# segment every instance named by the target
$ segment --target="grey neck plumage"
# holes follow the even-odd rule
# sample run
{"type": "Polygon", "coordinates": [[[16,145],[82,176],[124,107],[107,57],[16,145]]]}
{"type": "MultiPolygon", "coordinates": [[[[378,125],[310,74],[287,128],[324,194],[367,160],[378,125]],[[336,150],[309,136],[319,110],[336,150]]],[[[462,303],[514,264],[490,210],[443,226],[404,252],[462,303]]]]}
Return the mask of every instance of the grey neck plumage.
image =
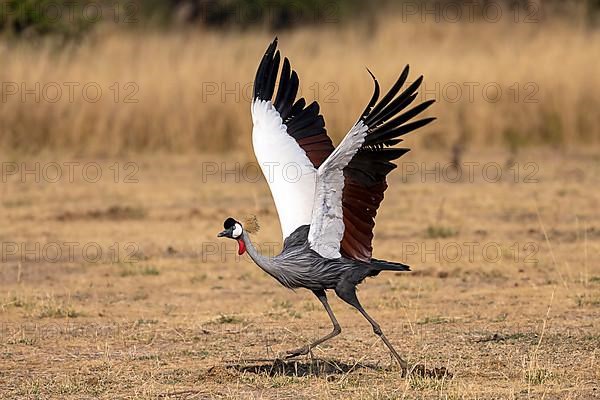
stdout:
{"type": "Polygon", "coordinates": [[[280,269],[278,265],[274,262],[272,258],[262,255],[253,245],[247,232],[243,230],[242,235],[242,239],[246,246],[246,250],[248,254],[255,263],[263,270],[278,280],[280,280],[281,276],[280,269]]]}

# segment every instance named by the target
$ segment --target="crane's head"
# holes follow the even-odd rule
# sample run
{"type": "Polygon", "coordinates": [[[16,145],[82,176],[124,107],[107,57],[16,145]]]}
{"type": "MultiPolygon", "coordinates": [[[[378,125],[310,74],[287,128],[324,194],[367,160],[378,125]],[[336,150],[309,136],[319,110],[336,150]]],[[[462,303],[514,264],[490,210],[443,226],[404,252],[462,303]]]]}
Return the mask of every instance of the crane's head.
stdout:
{"type": "Polygon", "coordinates": [[[230,217],[225,220],[224,225],[225,230],[224,230],[217,235],[219,237],[225,237],[237,240],[239,246],[238,253],[240,256],[246,251],[246,247],[244,242],[242,238],[243,228],[241,223],[230,217]]]}

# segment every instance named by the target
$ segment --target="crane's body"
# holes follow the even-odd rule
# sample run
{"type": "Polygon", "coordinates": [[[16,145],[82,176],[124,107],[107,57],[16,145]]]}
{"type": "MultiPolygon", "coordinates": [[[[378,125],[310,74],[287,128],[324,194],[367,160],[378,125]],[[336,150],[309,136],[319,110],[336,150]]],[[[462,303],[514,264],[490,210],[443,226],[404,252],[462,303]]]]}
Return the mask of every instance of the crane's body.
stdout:
{"type": "Polygon", "coordinates": [[[315,291],[341,288],[340,284],[346,281],[360,283],[367,277],[376,275],[383,270],[406,271],[410,269],[405,265],[376,260],[371,263],[367,263],[343,257],[332,259],[324,258],[309,247],[308,237],[309,225],[304,225],[295,230],[285,241],[281,253],[271,258],[263,257],[253,247],[248,237],[245,240],[248,253],[257,264],[264,267],[265,271],[286,287],[291,289],[304,288],[315,291]]]}
{"type": "Polygon", "coordinates": [[[230,217],[224,222],[225,230],[217,236],[237,239],[240,255],[247,251],[256,264],[284,286],[291,289],[304,288],[312,291],[322,303],[333,323],[333,332],[305,346],[288,352],[289,357],[306,354],[313,348],[340,333],[341,329],[328,303],[326,290],[334,290],[338,297],[357,309],[371,324],[374,331],[384,342],[406,374],[408,365],[395,350],[377,323],[363,308],[356,295],[356,286],[366,278],[376,276],[383,271],[410,271],[409,267],[401,263],[379,260],[372,256],[372,241],[376,215],[387,188],[386,176],[397,166],[392,162],[406,153],[409,149],[393,147],[402,141],[400,137],[431,122],[434,118],[410,121],[434,102],[426,101],[408,110],[408,106],[416,99],[418,89],[422,81],[421,76],[400,93],[408,75],[408,65],[404,68],[399,78],[386,95],[379,99],[380,87],[374,76],[374,94],[358,120],[335,149],[325,130],[325,124],[316,101],[308,105],[303,98],[297,99],[299,80],[288,59],[284,59],[281,72],[279,66],[281,60],[276,38],[268,48],[259,65],[254,84],[254,97],[251,110],[254,127],[252,137],[254,151],[271,190],[281,224],[284,242],[281,253],[273,257],[263,256],[252,244],[250,236],[241,223],[230,217]],[[296,173],[293,178],[286,174],[291,166],[296,173]],[[279,84],[273,98],[278,75],[279,84]]]}

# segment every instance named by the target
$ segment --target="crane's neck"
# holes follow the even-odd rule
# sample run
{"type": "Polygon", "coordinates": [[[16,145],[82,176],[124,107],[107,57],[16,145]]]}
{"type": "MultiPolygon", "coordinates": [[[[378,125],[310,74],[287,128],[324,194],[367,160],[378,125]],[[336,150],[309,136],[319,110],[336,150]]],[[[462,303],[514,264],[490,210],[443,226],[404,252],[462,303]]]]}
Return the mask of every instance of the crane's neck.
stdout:
{"type": "Polygon", "coordinates": [[[250,239],[250,237],[246,231],[242,231],[242,239],[246,247],[246,251],[251,258],[259,267],[270,275],[279,280],[280,276],[280,269],[278,265],[274,262],[272,258],[263,255],[255,248],[250,239]]]}

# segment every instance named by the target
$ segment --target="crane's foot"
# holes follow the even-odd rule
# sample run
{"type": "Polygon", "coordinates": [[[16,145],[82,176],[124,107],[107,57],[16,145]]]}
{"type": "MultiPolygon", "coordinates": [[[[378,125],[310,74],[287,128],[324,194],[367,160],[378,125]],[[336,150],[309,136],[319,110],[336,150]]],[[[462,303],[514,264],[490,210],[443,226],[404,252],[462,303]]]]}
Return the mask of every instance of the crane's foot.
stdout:
{"type": "Polygon", "coordinates": [[[291,358],[303,355],[309,354],[311,350],[309,346],[304,346],[302,347],[297,349],[291,350],[286,352],[286,354],[285,358],[291,358]]]}

